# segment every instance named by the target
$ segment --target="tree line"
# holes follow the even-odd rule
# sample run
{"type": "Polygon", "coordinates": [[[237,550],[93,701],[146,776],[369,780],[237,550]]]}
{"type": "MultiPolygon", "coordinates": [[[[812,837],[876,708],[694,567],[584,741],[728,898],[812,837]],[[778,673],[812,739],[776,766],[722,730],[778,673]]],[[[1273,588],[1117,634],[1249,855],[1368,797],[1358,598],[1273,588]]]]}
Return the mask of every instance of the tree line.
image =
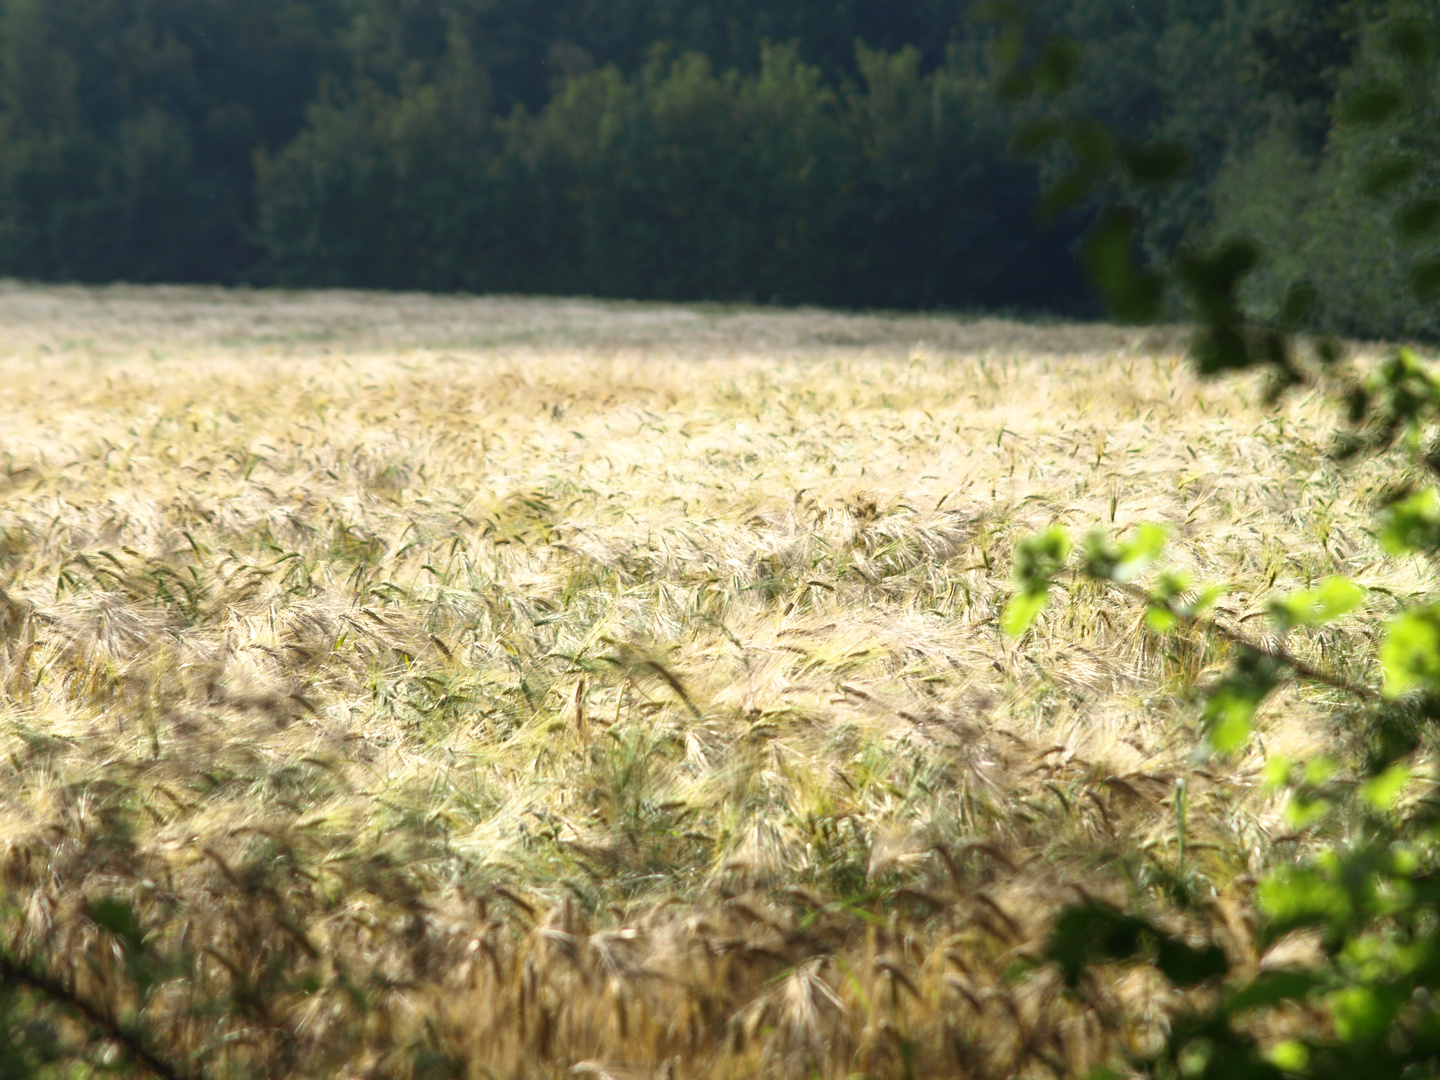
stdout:
{"type": "MultiPolygon", "coordinates": [[[[900,307],[1013,308],[1084,314],[1090,303],[1075,251],[1095,201],[1037,227],[1035,197],[1053,178],[1059,157],[1016,158],[1011,137],[1027,116],[996,101],[988,30],[957,3],[934,0],[154,0],[0,0],[0,274],[29,278],[355,286],[900,307]]],[[[1371,335],[1432,335],[1440,324],[1397,286],[1413,253],[1393,240],[1388,217],[1407,197],[1402,183],[1389,209],[1358,199],[1367,147],[1340,120],[1340,93],[1387,62],[1369,34],[1402,0],[1046,0],[1036,5],[1038,32],[1067,34],[1084,44],[1087,60],[1071,95],[1123,140],[1170,140],[1189,149],[1192,168],[1162,195],[1115,191],[1104,197],[1146,200],[1146,247],[1158,257],[1236,229],[1255,234],[1272,256],[1250,286],[1256,306],[1275,305],[1303,267],[1321,293],[1324,328],[1371,335]]],[[[1413,105],[1405,139],[1427,172],[1440,160],[1437,117],[1413,105]]]]}

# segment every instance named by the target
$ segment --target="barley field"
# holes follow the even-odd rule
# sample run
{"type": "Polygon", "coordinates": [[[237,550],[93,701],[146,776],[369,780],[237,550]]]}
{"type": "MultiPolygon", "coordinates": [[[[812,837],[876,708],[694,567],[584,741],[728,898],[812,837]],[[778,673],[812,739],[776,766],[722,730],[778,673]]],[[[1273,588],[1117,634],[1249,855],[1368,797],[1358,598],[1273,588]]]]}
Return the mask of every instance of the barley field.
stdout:
{"type": "MultiPolygon", "coordinates": [[[[1260,776],[1261,752],[1221,762],[1200,750],[1201,689],[1227,664],[1224,644],[1198,633],[1159,638],[1127,594],[1076,578],[1022,640],[1000,634],[1015,540],[1058,523],[1078,533],[1158,522],[1172,531],[1164,564],[1226,588],[1217,617],[1259,637],[1270,597],[1337,572],[1372,588],[1366,610],[1288,644],[1315,667],[1363,679],[1385,604],[1423,589],[1420,569],[1379,559],[1367,529],[1379,473],[1340,469],[1324,453],[1333,411],[1303,394],[1267,409],[1255,380],[1197,381],[1176,337],[1099,326],[531,300],[6,286],[0,293],[0,962],[29,1023],[47,1022],[54,1075],[545,1078],[1082,1077],[1098,1062],[1156,1039],[1176,1002],[1140,971],[1070,992],[1041,955],[1052,916],[1079,895],[1144,905],[1259,965],[1249,908],[1254,875],[1306,849],[1260,776]],[[1169,911],[1177,888],[1201,902],[1169,911]],[[1183,835],[1174,796],[1188,792],[1183,835]]],[[[1304,759],[1344,736],[1323,690],[1290,686],[1264,707],[1262,750],[1304,759]]]]}

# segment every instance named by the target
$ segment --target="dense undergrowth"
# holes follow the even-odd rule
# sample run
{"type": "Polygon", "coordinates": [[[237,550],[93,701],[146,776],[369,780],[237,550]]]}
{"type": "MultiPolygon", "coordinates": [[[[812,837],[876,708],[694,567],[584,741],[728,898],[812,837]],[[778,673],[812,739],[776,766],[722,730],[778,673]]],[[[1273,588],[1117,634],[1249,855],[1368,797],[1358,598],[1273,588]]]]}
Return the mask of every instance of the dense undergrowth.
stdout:
{"type": "Polygon", "coordinates": [[[1367,682],[1380,621],[1428,586],[1418,563],[1383,561],[1366,525],[1391,473],[1359,463],[1343,478],[1326,451],[1333,421],[1313,394],[1266,410],[1256,380],[1200,384],[1166,341],[1092,328],[569,304],[135,291],[17,291],[0,296],[11,338],[5,357],[0,807],[0,1071],[7,1075],[342,1076],[1071,1076],[1163,1042],[1171,1017],[1197,1002],[1144,966],[1096,965],[1078,995],[1045,953],[1054,915],[1078,900],[1108,901],[1148,915],[1243,972],[1310,961],[1309,938],[1262,942],[1253,913],[1254,883],[1325,841],[1334,823],[1296,819],[1260,767],[1265,754],[1303,761],[1346,745],[1342,694],[1320,682],[1284,687],[1260,711],[1260,741],[1229,761],[1203,756],[1204,694],[1236,655],[1223,636],[1160,632],[1131,591],[1075,575],[1022,640],[1001,633],[1016,540],[1050,525],[1170,528],[1169,565],[1226,588],[1214,615],[1234,635],[1265,642],[1271,599],[1344,573],[1367,588],[1361,611],[1285,639],[1294,656],[1337,681],[1367,682]]]}

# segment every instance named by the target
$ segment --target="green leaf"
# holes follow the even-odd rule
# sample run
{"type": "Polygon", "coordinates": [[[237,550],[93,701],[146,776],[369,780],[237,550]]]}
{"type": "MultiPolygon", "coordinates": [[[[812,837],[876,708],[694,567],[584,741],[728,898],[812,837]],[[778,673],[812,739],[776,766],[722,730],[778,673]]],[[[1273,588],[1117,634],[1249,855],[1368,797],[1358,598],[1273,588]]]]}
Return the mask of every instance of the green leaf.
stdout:
{"type": "Polygon", "coordinates": [[[1310,759],[1306,764],[1304,771],[1304,778],[1307,785],[1318,786],[1327,783],[1339,770],[1339,765],[1334,758],[1325,755],[1321,755],[1310,759]]]}
{"type": "Polygon", "coordinates": [[[1328,799],[1318,798],[1296,793],[1284,807],[1284,817],[1288,824],[1296,831],[1306,829],[1324,819],[1334,807],[1328,799]]]}
{"type": "Polygon", "coordinates": [[[87,917],[97,925],[119,938],[125,945],[127,951],[138,954],[144,950],[144,931],[134,910],[127,901],[112,898],[89,903],[85,907],[87,917]]]}
{"type": "Polygon", "coordinates": [[[1421,163],[1419,158],[1412,154],[1390,156],[1371,166],[1367,171],[1364,181],[1364,191],[1372,197],[1383,197],[1390,194],[1415,177],[1419,172],[1421,163]]]}
{"type": "Polygon", "coordinates": [[[1152,146],[1124,149],[1121,153],[1123,163],[1130,178],[1139,184],[1158,185],[1169,183],[1179,178],[1190,168],[1190,156],[1183,147],[1173,144],[1157,144],[1152,146]]]}
{"type": "Polygon", "coordinates": [[[1345,1043],[1376,1043],[1385,1037],[1407,995],[1398,987],[1351,986],[1334,991],[1326,999],[1337,1036],[1345,1043]]]}
{"type": "Polygon", "coordinates": [[[1062,93],[1071,85],[1083,62],[1082,50],[1078,42],[1070,38],[1059,37],[1049,40],[1042,49],[1034,70],[1035,85],[1040,92],[1048,97],[1055,97],[1062,93]]]}
{"type": "Polygon", "coordinates": [[[1397,233],[1403,240],[1415,240],[1423,238],[1435,232],[1440,223],[1440,198],[1428,197],[1410,201],[1397,211],[1394,218],[1394,226],[1397,233]]]}
{"type": "Polygon", "coordinates": [[[1416,296],[1423,301],[1431,301],[1440,295],[1440,258],[1421,263],[1412,270],[1411,277],[1412,289],[1416,296]]]}
{"type": "Polygon", "coordinates": [[[1440,550],[1440,495],[1434,488],[1425,488],[1391,504],[1383,510],[1380,516],[1381,529],[1379,535],[1381,546],[1391,555],[1401,555],[1413,552],[1440,550]]]}
{"type": "Polygon", "coordinates": [[[1314,627],[1323,625],[1345,615],[1361,606],[1366,598],[1365,590],[1348,579],[1333,575],[1316,588],[1297,592],[1271,602],[1270,613],[1282,633],[1296,626],[1314,627]]]}
{"type": "Polygon", "coordinates": [[[1310,324],[1319,303],[1319,294],[1315,286],[1307,282],[1300,282],[1290,287],[1285,296],[1278,321],[1279,329],[1285,333],[1296,333],[1310,324]]]}
{"type": "Polygon", "coordinates": [[[1122,541],[1119,560],[1112,574],[1114,580],[1121,583],[1128,582],[1141,574],[1162,552],[1169,536],[1169,530],[1161,525],[1150,523],[1138,524],[1128,538],[1122,541]]]}
{"type": "Polygon", "coordinates": [[[1370,85],[1359,90],[1345,99],[1342,105],[1342,114],[1348,122],[1371,125],[1382,123],[1398,112],[1404,100],[1399,91],[1392,87],[1377,85],[1370,85]]]}
{"type": "Polygon", "coordinates": [[[1132,958],[1139,950],[1148,924],[1100,902],[1092,901],[1069,908],[1063,912],[1055,924],[1045,950],[1045,958],[1059,963],[1066,985],[1076,986],[1082,972],[1092,964],[1132,958]]]}
{"type": "Polygon", "coordinates": [[[1062,570],[1072,548],[1072,544],[1067,533],[1057,526],[1042,533],[1026,537],[1017,543],[1014,558],[1014,574],[1016,581],[1029,591],[1048,587],[1051,579],[1062,570]]]}
{"type": "Polygon", "coordinates": [[[1173,937],[1154,931],[1158,939],[1156,965],[1176,987],[1189,988],[1229,973],[1229,962],[1223,950],[1214,944],[1197,949],[1173,937]]]}
{"type": "Polygon", "coordinates": [[[1048,602],[1048,590],[1040,592],[1023,591],[1018,593],[1008,602],[1002,615],[1001,626],[1005,634],[1012,637],[1021,637],[1034,623],[1048,602]]]}
{"type": "Polygon", "coordinates": [[[1092,171],[1085,169],[1074,169],[1047,187],[1041,198],[1037,210],[1037,217],[1041,223],[1051,222],[1061,213],[1088,197],[1099,183],[1101,178],[1092,171]]]}
{"type": "Polygon", "coordinates": [[[1085,572],[1093,577],[1125,584],[1138,576],[1161,554],[1170,532],[1163,526],[1151,523],[1140,523],[1118,546],[1111,543],[1101,529],[1094,530],[1087,537],[1085,543],[1085,572]]]}
{"type": "Polygon", "coordinates": [[[1286,1001],[1303,999],[1319,986],[1317,978],[1311,972],[1295,971],[1267,971],[1259,974],[1230,998],[1227,1008],[1231,1015],[1259,1008],[1269,1008],[1286,1001]]]}
{"type": "Polygon", "coordinates": [[[1114,138],[1104,125],[1089,119],[1072,120],[1065,130],[1066,142],[1072,154],[1081,165],[1092,172],[1098,173],[1108,168],[1115,160],[1117,148],[1114,138]]]}
{"type": "Polygon", "coordinates": [[[1240,653],[1227,674],[1211,691],[1203,713],[1207,736],[1213,748],[1223,754],[1229,754],[1240,748],[1249,737],[1253,716],[1259,705],[1278,683],[1285,666],[1273,657],[1245,648],[1240,653]]]}
{"type": "Polygon", "coordinates": [[[1214,605],[1225,593],[1224,587],[1220,585],[1211,585],[1202,590],[1197,596],[1190,608],[1191,615],[1199,615],[1214,605]]]}
{"type": "Polygon", "coordinates": [[[1145,620],[1148,627],[1153,631],[1160,634],[1167,634],[1174,631],[1179,626],[1179,617],[1168,608],[1157,604],[1149,604],[1145,612],[1145,620]]]}
{"type": "Polygon", "coordinates": [[[1257,893],[1257,900],[1263,913],[1269,916],[1269,924],[1266,928],[1266,939],[1272,941],[1292,931],[1306,926],[1321,925],[1329,927],[1333,935],[1342,932],[1354,914],[1353,902],[1344,887],[1312,867],[1277,872],[1262,881],[1257,893]]]}
{"type": "Polygon", "coordinates": [[[1044,149],[1060,136],[1063,130],[1063,122],[1053,118],[1034,121],[1022,127],[1011,142],[1010,152],[1018,156],[1031,156],[1044,149]]]}
{"type": "Polygon", "coordinates": [[[1291,760],[1283,756],[1273,754],[1266,759],[1263,769],[1266,789],[1272,791],[1285,787],[1290,781],[1294,766],[1291,760]]]}
{"type": "Polygon", "coordinates": [[[1360,795],[1375,809],[1382,812],[1390,809],[1402,794],[1412,775],[1411,769],[1407,765],[1396,763],[1377,776],[1373,777],[1360,786],[1360,795]]]}
{"type": "Polygon", "coordinates": [[[1408,64],[1418,66],[1427,63],[1433,54],[1434,42],[1422,24],[1414,20],[1404,20],[1390,27],[1385,36],[1385,46],[1387,50],[1408,64]]]}
{"type": "Polygon", "coordinates": [[[1140,323],[1152,321],[1158,314],[1163,296],[1163,281],[1157,274],[1140,266],[1137,260],[1135,237],[1140,220],[1132,210],[1122,208],[1106,213],[1087,238],[1082,249],[1082,259],[1094,282],[1104,295],[1114,317],[1122,321],[1140,323]]]}
{"type": "Polygon", "coordinates": [[[1387,698],[1394,698],[1413,689],[1440,690],[1440,605],[1410,609],[1389,624],[1379,654],[1384,676],[1383,692],[1387,698]]]}
{"type": "Polygon", "coordinates": [[[1293,1073],[1303,1072],[1309,1063],[1311,1054],[1309,1049],[1304,1043],[1297,1040],[1287,1040],[1276,1044],[1269,1051],[1270,1061],[1284,1072],[1293,1073]]]}

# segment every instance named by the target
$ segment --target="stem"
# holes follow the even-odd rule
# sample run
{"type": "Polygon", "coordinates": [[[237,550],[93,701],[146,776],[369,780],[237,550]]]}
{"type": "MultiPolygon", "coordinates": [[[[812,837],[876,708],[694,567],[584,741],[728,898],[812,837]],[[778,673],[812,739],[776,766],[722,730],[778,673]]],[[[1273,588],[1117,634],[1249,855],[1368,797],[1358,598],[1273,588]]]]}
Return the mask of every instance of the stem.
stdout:
{"type": "Polygon", "coordinates": [[[1160,601],[1138,586],[1103,579],[1128,595],[1147,604],[1161,604],[1186,626],[1198,627],[1223,639],[1283,664],[1291,669],[1300,678],[1332,687],[1368,701],[1377,702],[1383,700],[1382,695],[1371,687],[1349,681],[1319,670],[1297,658],[1282,646],[1263,645],[1226,626],[1212,617],[1202,617],[1175,610],[1168,601],[1160,601]]]}
{"type": "Polygon", "coordinates": [[[158,1056],[147,1048],[139,1034],[126,1028],[105,1012],[76,994],[60,981],[17,961],[0,950],[0,981],[21,984],[81,1016],[106,1039],[119,1045],[131,1059],[162,1080],[199,1080],[204,1075],[189,1073],[158,1056]]]}
{"type": "Polygon", "coordinates": [[[1188,796],[1188,787],[1186,778],[1182,776],[1176,780],[1175,804],[1177,828],[1178,849],[1176,871],[1178,877],[1182,870],[1185,852],[1186,828],[1186,819],[1188,796]]]}

